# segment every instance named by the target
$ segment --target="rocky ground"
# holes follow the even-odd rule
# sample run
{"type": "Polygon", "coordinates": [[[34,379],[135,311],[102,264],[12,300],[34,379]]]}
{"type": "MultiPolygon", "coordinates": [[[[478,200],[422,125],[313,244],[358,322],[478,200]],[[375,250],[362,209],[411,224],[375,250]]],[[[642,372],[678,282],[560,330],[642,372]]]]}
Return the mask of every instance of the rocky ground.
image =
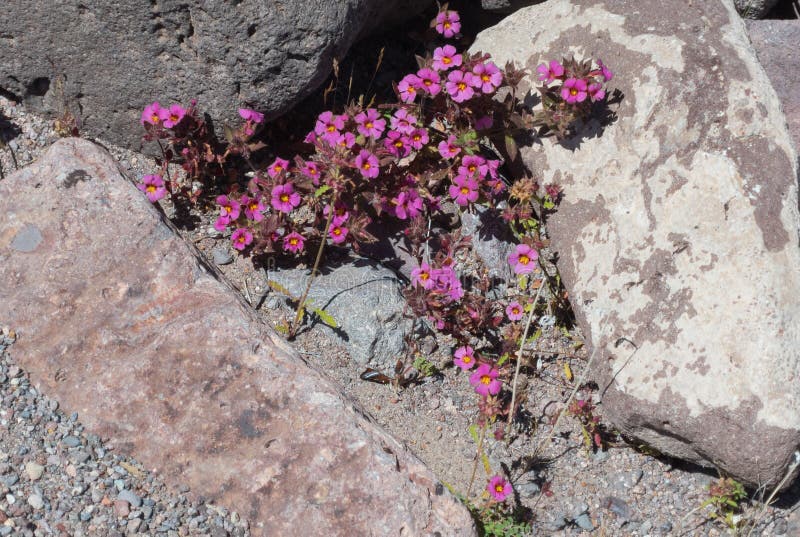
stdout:
{"type": "MultiPolygon", "coordinates": [[[[701,506],[708,497],[708,488],[718,477],[715,473],[682,464],[628,444],[609,430],[607,449],[595,452],[585,449],[578,421],[565,416],[554,431],[552,421],[575,386],[564,373],[565,360],[579,379],[587,356],[574,346],[581,338],[574,332],[568,337],[550,330],[538,344],[554,352],[541,354],[541,365],[526,372],[522,391],[528,417],[507,441],[488,440],[486,448],[494,468],[505,468],[515,487],[516,499],[525,510],[536,535],[605,535],[609,536],[682,535],[800,535],[800,484],[793,487],[768,508],[759,503],[772,491],[752,491],[738,518],[745,529],[735,532],[711,516],[712,509],[701,506]],[[540,457],[531,454],[541,444],[540,457]]],[[[4,327],[0,343],[0,535],[249,535],[245,519],[193,496],[189,490],[170,490],[135,461],[105,449],[102,440],[83,430],[79,416],[63,414],[55,401],[38,392],[22,369],[14,364],[13,327],[4,327]]],[[[451,350],[443,340],[429,346],[429,360],[440,367],[440,373],[404,389],[359,380],[363,367],[355,364],[343,342],[322,326],[302,332],[293,345],[307,360],[339,382],[343,390],[398,439],[404,442],[446,483],[459,493],[466,493],[477,463],[477,476],[472,492],[486,484],[468,428],[477,414],[476,399],[464,375],[447,363],[451,350]]],[[[266,272],[254,269],[247,259],[233,255],[229,242],[212,229],[210,214],[195,214],[199,222],[182,233],[212,262],[217,264],[271,326],[279,323],[292,313],[279,297],[268,291],[266,272]]],[[[22,106],[0,97],[0,138],[7,144],[0,152],[0,168],[6,174],[35,160],[56,137],[52,122],[27,113],[22,106]]],[[[148,157],[106,145],[133,179],[155,170],[148,157]]],[[[392,68],[402,68],[387,57],[389,78],[392,68]]]]}

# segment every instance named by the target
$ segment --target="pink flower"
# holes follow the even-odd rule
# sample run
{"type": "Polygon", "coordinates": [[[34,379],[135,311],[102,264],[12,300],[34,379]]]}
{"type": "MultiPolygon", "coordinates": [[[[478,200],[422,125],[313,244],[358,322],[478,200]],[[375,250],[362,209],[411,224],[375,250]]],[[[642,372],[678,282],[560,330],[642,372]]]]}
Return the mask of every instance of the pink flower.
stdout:
{"type": "Polygon", "coordinates": [[[474,88],[476,77],[469,72],[465,72],[458,70],[449,72],[445,86],[447,91],[455,102],[460,103],[473,97],[474,93],[474,88]]]}
{"type": "Polygon", "coordinates": [[[429,68],[423,68],[416,73],[420,81],[420,87],[432,96],[436,96],[441,91],[440,78],[439,74],[435,71],[429,68]]]}
{"type": "Polygon", "coordinates": [[[461,164],[458,169],[458,174],[473,177],[477,174],[482,179],[486,177],[489,168],[484,158],[478,155],[467,155],[463,157],[461,164]]]}
{"type": "Polygon", "coordinates": [[[439,269],[435,269],[430,272],[435,281],[434,289],[439,292],[445,294],[451,301],[458,301],[463,297],[464,291],[458,276],[451,266],[447,265],[439,269]]]}
{"type": "Polygon", "coordinates": [[[243,108],[238,110],[239,115],[246,121],[252,121],[253,123],[260,124],[264,119],[264,115],[256,111],[249,109],[243,108]]]}
{"type": "Polygon", "coordinates": [[[601,61],[603,60],[598,59],[598,64],[601,70],[603,77],[604,77],[606,82],[612,80],[614,75],[613,74],[611,70],[601,61]]]}
{"type": "Polygon", "coordinates": [[[454,364],[465,371],[471,369],[475,364],[474,349],[470,346],[462,346],[457,349],[454,354],[455,359],[454,364]]]}
{"type": "Polygon", "coordinates": [[[240,199],[240,203],[244,208],[244,213],[247,218],[256,222],[262,221],[264,217],[262,213],[266,208],[258,197],[250,197],[245,195],[240,199]]]}
{"type": "Polygon", "coordinates": [[[497,369],[491,367],[487,364],[481,364],[476,371],[470,377],[470,384],[474,386],[476,392],[482,396],[495,395],[501,391],[502,383],[496,379],[499,373],[497,369]]]}
{"type": "Polygon", "coordinates": [[[460,31],[461,26],[459,14],[455,11],[451,11],[443,11],[438,14],[435,20],[436,24],[435,27],[436,31],[445,37],[450,38],[460,31]]]}
{"type": "Polygon", "coordinates": [[[283,246],[285,251],[296,253],[301,252],[304,248],[304,237],[295,231],[291,233],[284,237],[283,242],[283,246]]]}
{"type": "Polygon", "coordinates": [[[216,220],[213,226],[216,231],[223,232],[227,229],[227,227],[230,222],[230,218],[226,216],[219,216],[216,220]]]}
{"type": "Polygon", "coordinates": [[[329,235],[332,240],[333,244],[339,244],[343,243],[346,239],[348,233],[348,229],[340,225],[332,225],[330,230],[329,235]]]}
{"type": "Polygon", "coordinates": [[[348,116],[342,115],[335,115],[330,111],[325,111],[319,115],[314,130],[315,134],[322,137],[326,137],[335,134],[336,138],[340,134],[340,130],[344,128],[345,122],[348,116]]]}
{"type": "Polygon", "coordinates": [[[478,197],[478,182],[474,179],[470,177],[466,177],[458,174],[453,180],[453,184],[449,188],[449,194],[459,206],[467,206],[469,203],[477,201],[478,197]]]}
{"type": "Polygon", "coordinates": [[[475,120],[474,125],[476,130],[483,130],[490,129],[493,125],[493,117],[490,115],[486,115],[480,117],[475,120]]]}
{"type": "Polygon", "coordinates": [[[386,125],[386,121],[380,117],[378,111],[372,107],[363,112],[355,116],[355,119],[359,133],[366,137],[371,137],[377,140],[381,136],[385,129],[386,125]]]}
{"type": "Polygon", "coordinates": [[[273,178],[277,177],[279,174],[288,169],[289,162],[286,160],[278,157],[272,164],[268,167],[267,172],[270,177],[273,178]]]}
{"type": "Polygon", "coordinates": [[[503,76],[498,67],[491,61],[485,63],[480,63],[474,66],[472,72],[480,82],[480,88],[482,92],[487,94],[491,93],[502,84],[503,76]]]}
{"type": "Polygon", "coordinates": [[[408,112],[405,108],[401,108],[395,112],[391,119],[390,127],[393,129],[407,135],[412,133],[414,131],[417,119],[414,115],[408,112]]]}
{"type": "Polygon", "coordinates": [[[232,243],[234,248],[240,251],[244,250],[246,246],[252,243],[253,239],[253,236],[251,232],[244,228],[238,228],[232,233],[231,238],[232,243]]]}
{"type": "Polygon", "coordinates": [[[446,45],[435,49],[433,55],[433,68],[440,71],[445,71],[461,65],[463,60],[462,55],[455,52],[457,52],[454,46],[450,45],[446,45]]]}
{"type": "Polygon", "coordinates": [[[517,301],[513,301],[506,307],[505,311],[510,321],[515,321],[520,320],[523,316],[524,311],[522,305],[517,301]]]}
{"type": "Polygon", "coordinates": [[[514,267],[515,274],[526,274],[530,273],[534,270],[538,256],[537,251],[525,244],[518,244],[515,250],[508,258],[509,264],[514,267]]]}
{"type": "Polygon", "coordinates": [[[436,282],[432,277],[430,266],[426,263],[422,263],[420,267],[412,270],[411,275],[411,281],[413,285],[419,285],[428,291],[433,288],[436,282]]]}
{"type": "Polygon", "coordinates": [[[593,83],[588,86],[587,91],[592,102],[603,100],[605,96],[605,92],[600,83],[593,83]]]}
{"type": "Polygon", "coordinates": [[[410,190],[400,192],[397,197],[392,199],[392,203],[395,207],[394,211],[396,216],[402,220],[409,218],[414,218],[421,214],[423,207],[423,201],[416,189],[410,189],[410,190]]]}
{"type": "Polygon", "coordinates": [[[367,150],[362,149],[355,160],[355,164],[364,178],[373,179],[377,177],[380,171],[378,158],[367,150]]]}
{"type": "Polygon", "coordinates": [[[513,491],[511,484],[501,476],[497,475],[492,477],[487,485],[487,490],[493,499],[499,502],[505,501],[505,500],[513,491]]]}
{"type": "Polygon", "coordinates": [[[143,111],[141,117],[141,123],[143,124],[148,123],[157,126],[169,118],[169,112],[167,109],[163,109],[157,101],[156,101],[146,106],[143,111]]]}
{"type": "MultiPolygon", "coordinates": [[[[349,217],[349,213],[348,209],[345,205],[337,203],[332,220],[332,226],[341,226],[347,221],[349,217]]],[[[330,206],[325,206],[323,210],[323,214],[327,217],[330,210],[330,206]]]]}
{"type": "Polygon", "coordinates": [[[561,89],[561,96],[567,103],[571,104],[583,102],[587,97],[587,84],[585,79],[568,78],[564,83],[561,89]]]}
{"type": "Polygon", "coordinates": [[[220,208],[220,216],[228,218],[229,222],[237,219],[240,214],[240,204],[236,201],[231,199],[224,195],[216,197],[216,201],[220,208]]]}
{"type": "Polygon", "coordinates": [[[274,186],[271,193],[271,203],[272,207],[279,211],[287,213],[291,212],[296,207],[300,205],[301,197],[294,189],[291,183],[274,186]]]}
{"type": "Polygon", "coordinates": [[[384,145],[390,153],[398,157],[402,158],[408,155],[411,150],[409,139],[397,131],[392,130],[388,132],[386,139],[384,141],[384,145]]]}
{"type": "Polygon", "coordinates": [[[450,159],[456,156],[461,150],[456,144],[456,139],[455,135],[450,135],[447,140],[443,141],[438,144],[438,150],[440,154],[443,158],[450,159]]]}
{"type": "Polygon", "coordinates": [[[312,161],[306,161],[300,170],[302,174],[312,179],[314,185],[319,185],[319,167],[317,163],[312,161]]]}
{"type": "Polygon", "coordinates": [[[163,123],[166,128],[172,128],[178,124],[182,120],[186,113],[186,109],[182,108],[179,104],[174,104],[170,106],[163,123]]]}
{"type": "Polygon", "coordinates": [[[399,91],[401,100],[406,103],[413,103],[417,95],[417,90],[421,84],[420,79],[414,74],[407,74],[398,84],[398,91],[399,91]]]}
{"type": "Polygon", "coordinates": [[[141,191],[145,193],[149,201],[155,202],[163,198],[167,192],[164,181],[160,175],[146,175],[142,177],[142,182],[137,186],[141,191]]]}
{"type": "Polygon", "coordinates": [[[558,78],[564,75],[564,68],[558,61],[552,60],[547,64],[543,63],[537,67],[537,71],[539,74],[539,80],[543,81],[547,84],[549,84],[558,78]]]}
{"type": "Polygon", "coordinates": [[[356,143],[356,139],[354,134],[350,132],[346,132],[339,135],[334,144],[340,147],[349,149],[356,143]]]}
{"type": "Polygon", "coordinates": [[[420,150],[423,146],[429,142],[429,138],[427,130],[423,128],[419,128],[412,131],[409,136],[410,145],[416,150],[420,150]]]}

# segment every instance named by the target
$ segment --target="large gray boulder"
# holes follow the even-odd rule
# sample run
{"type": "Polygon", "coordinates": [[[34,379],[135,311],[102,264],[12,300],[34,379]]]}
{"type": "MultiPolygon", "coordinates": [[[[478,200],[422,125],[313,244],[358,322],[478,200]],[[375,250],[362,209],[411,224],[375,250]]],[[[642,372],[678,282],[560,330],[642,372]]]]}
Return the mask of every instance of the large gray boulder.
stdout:
{"type": "Polygon", "coordinates": [[[142,108],[151,101],[188,103],[193,97],[216,120],[232,122],[237,119],[237,108],[245,105],[276,117],[315,89],[330,74],[333,58],[342,58],[360,35],[383,24],[395,23],[429,5],[431,0],[305,0],[169,0],[126,2],[105,2],[28,0],[5,2],[0,23],[0,89],[25,102],[30,109],[51,115],[60,112],[65,103],[83,118],[85,131],[118,144],[136,148],[142,133],[138,125],[142,108]]]}
{"type": "Polygon", "coordinates": [[[550,138],[523,150],[523,161],[546,181],[563,184],[566,198],[548,225],[561,273],[593,356],[593,375],[601,388],[603,417],[624,433],[652,445],[664,453],[721,469],[750,484],[776,484],[786,473],[800,443],[800,263],[796,156],[776,94],[759,62],[731,0],[708,0],[690,3],[679,0],[554,0],[519,11],[479,36],[473,48],[491,53],[498,65],[510,60],[533,71],[538,63],[570,54],[602,59],[617,73],[610,85],[624,92],[616,121],[603,127],[595,118],[563,145],[550,138]]]}
{"type": "Polygon", "coordinates": [[[289,345],[259,320],[256,314],[218,273],[202,262],[193,246],[181,239],[159,213],[119,171],[110,154],[86,140],[70,139],[57,142],[39,161],[0,182],[0,319],[16,329],[18,339],[12,350],[15,361],[27,370],[36,388],[56,399],[67,413],[77,412],[89,431],[105,439],[119,452],[136,458],[172,486],[188,485],[193,493],[247,516],[253,536],[304,535],[405,535],[474,536],[476,531],[469,512],[416,457],[371,421],[332,381],[306,364],[289,345]]]}

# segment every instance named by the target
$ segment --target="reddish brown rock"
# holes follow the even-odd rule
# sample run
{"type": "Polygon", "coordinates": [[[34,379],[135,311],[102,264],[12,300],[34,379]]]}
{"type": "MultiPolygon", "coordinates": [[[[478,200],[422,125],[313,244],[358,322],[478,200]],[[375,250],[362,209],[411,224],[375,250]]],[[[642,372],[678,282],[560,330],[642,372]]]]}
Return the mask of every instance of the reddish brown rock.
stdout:
{"type": "MultiPolygon", "coordinates": [[[[499,65],[511,60],[535,74],[537,64],[573,53],[580,58],[602,59],[616,74],[609,85],[622,91],[624,98],[610,110],[617,118],[601,123],[597,115],[561,145],[550,137],[521,151],[523,162],[545,182],[558,181],[564,188],[564,200],[548,223],[552,248],[559,253],[559,269],[592,354],[594,378],[600,387],[603,417],[622,432],[667,454],[720,469],[752,485],[775,485],[792,469],[800,441],[800,255],[796,156],[778,98],[747,37],[745,26],[729,0],[551,0],[519,11],[479,35],[472,48],[491,53],[499,65]]],[[[529,87],[539,83],[531,76],[524,81],[529,87]]]]}
{"type": "Polygon", "coordinates": [[[179,238],[146,199],[122,176],[109,154],[87,141],[72,139],[56,143],[40,161],[0,182],[0,318],[19,332],[13,357],[29,371],[36,386],[59,400],[66,412],[77,411],[86,427],[174,484],[186,483],[193,492],[249,516],[254,535],[475,535],[469,513],[436,480],[429,470],[343,396],[328,379],[306,365],[290,347],[257,319],[235,291],[197,257],[194,249],[179,238]]]}

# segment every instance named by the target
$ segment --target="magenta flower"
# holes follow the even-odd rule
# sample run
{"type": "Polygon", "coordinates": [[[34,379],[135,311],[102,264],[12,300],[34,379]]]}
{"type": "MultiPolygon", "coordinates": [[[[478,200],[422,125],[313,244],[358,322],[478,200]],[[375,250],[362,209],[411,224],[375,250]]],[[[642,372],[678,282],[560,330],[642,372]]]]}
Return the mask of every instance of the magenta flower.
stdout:
{"type": "Polygon", "coordinates": [[[423,128],[419,128],[412,131],[409,136],[410,145],[416,150],[420,150],[423,146],[429,142],[429,136],[427,130],[423,128]]]}
{"type": "Polygon", "coordinates": [[[301,252],[304,248],[304,237],[295,231],[291,233],[284,237],[283,242],[283,246],[284,250],[289,252],[296,253],[301,252]]]}
{"type": "Polygon", "coordinates": [[[162,108],[159,103],[156,101],[146,106],[143,111],[141,117],[141,123],[143,124],[148,123],[157,126],[162,124],[169,116],[169,110],[162,108]]]}
{"type": "Polygon", "coordinates": [[[537,71],[539,74],[539,80],[543,81],[547,84],[549,84],[558,78],[562,77],[564,74],[564,68],[558,61],[552,60],[547,64],[543,63],[537,67],[537,71]]]}
{"type": "Polygon", "coordinates": [[[439,71],[445,71],[462,64],[463,58],[461,54],[457,54],[456,48],[451,45],[445,45],[435,49],[433,55],[433,68],[439,71]]]}
{"type": "Polygon", "coordinates": [[[461,150],[456,144],[456,139],[455,135],[450,135],[447,140],[443,141],[438,144],[438,150],[440,154],[443,158],[450,159],[456,156],[461,150]]]}
{"type": "Polygon", "coordinates": [[[235,200],[231,199],[224,195],[216,197],[216,201],[220,208],[220,216],[228,218],[229,222],[237,219],[240,214],[240,204],[235,200]]]}
{"type": "Polygon", "coordinates": [[[251,121],[254,123],[259,124],[265,119],[263,114],[251,109],[242,108],[238,110],[239,115],[246,121],[251,121]]]}
{"type": "Polygon", "coordinates": [[[314,185],[319,185],[319,167],[317,163],[312,161],[306,161],[300,170],[302,174],[312,179],[314,185]]]}
{"type": "Polygon", "coordinates": [[[240,251],[244,250],[253,240],[253,236],[251,232],[244,228],[238,228],[232,233],[231,238],[232,243],[234,248],[240,251]]]}
{"type": "Polygon", "coordinates": [[[155,202],[163,198],[167,192],[164,181],[160,175],[144,175],[141,183],[136,186],[145,194],[149,201],[155,202]]]}
{"type": "Polygon", "coordinates": [[[420,267],[413,269],[411,273],[411,281],[413,285],[418,285],[427,290],[432,289],[436,283],[432,276],[430,266],[426,263],[422,263],[420,267]]]}
{"type": "Polygon", "coordinates": [[[369,108],[364,112],[362,112],[355,116],[355,119],[359,133],[366,137],[371,137],[377,140],[382,134],[386,127],[386,120],[381,118],[377,110],[373,108],[369,108]]]}
{"type": "Polygon", "coordinates": [[[470,369],[474,366],[476,362],[473,348],[470,346],[462,346],[457,349],[454,354],[455,359],[454,364],[465,371],[470,369]]]}
{"type": "Polygon", "coordinates": [[[459,175],[473,177],[477,174],[482,179],[486,177],[489,169],[486,159],[478,155],[465,155],[463,158],[458,170],[459,175]]]}
{"type": "Polygon", "coordinates": [[[487,364],[481,364],[476,371],[470,377],[470,384],[474,386],[475,392],[483,396],[496,395],[501,391],[502,383],[497,378],[499,373],[497,369],[491,367],[487,364]]]}
{"type": "MultiPolygon", "coordinates": [[[[347,221],[349,217],[349,213],[348,209],[345,205],[341,204],[337,204],[334,213],[332,220],[332,226],[341,226],[347,221]]],[[[323,210],[323,214],[327,217],[330,210],[330,206],[325,206],[323,210]]]]}
{"type": "Polygon", "coordinates": [[[568,78],[564,83],[561,89],[561,96],[567,103],[571,104],[583,102],[587,97],[587,84],[585,79],[568,78]]]}
{"type": "Polygon", "coordinates": [[[289,163],[287,160],[278,157],[272,164],[268,167],[267,172],[270,177],[273,178],[277,177],[279,174],[288,169],[289,163]]]}
{"type": "Polygon", "coordinates": [[[399,132],[393,130],[388,132],[386,139],[384,141],[384,145],[389,152],[395,156],[402,158],[408,155],[411,150],[409,139],[399,132]]]}
{"type": "Polygon", "coordinates": [[[515,321],[520,320],[523,316],[524,312],[523,308],[518,301],[513,301],[506,307],[505,311],[510,321],[515,321]]]}
{"type": "Polygon", "coordinates": [[[469,72],[457,70],[449,72],[445,88],[455,102],[460,103],[474,97],[474,91],[473,87],[476,83],[476,77],[469,72]]]}
{"type": "Polygon", "coordinates": [[[431,68],[423,68],[416,73],[420,81],[420,87],[432,96],[436,96],[441,91],[440,78],[439,74],[431,68]]]}
{"type": "Polygon", "coordinates": [[[226,216],[219,216],[216,220],[213,226],[215,230],[220,232],[224,232],[227,228],[230,222],[230,218],[226,216]]]}
{"type": "Polygon", "coordinates": [[[325,111],[318,116],[314,131],[317,136],[326,137],[333,134],[337,137],[344,127],[347,116],[345,115],[335,115],[330,111],[325,111]]]}
{"type": "Polygon", "coordinates": [[[434,289],[439,292],[445,294],[451,301],[458,301],[463,297],[464,291],[458,276],[451,266],[447,265],[439,269],[435,269],[430,272],[435,281],[434,289]]]}
{"type": "Polygon", "coordinates": [[[336,138],[335,145],[339,146],[339,147],[348,149],[355,145],[356,139],[354,134],[350,132],[346,132],[341,134],[336,138]]]}
{"type": "Polygon", "coordinates": [[[476,130],[485,130],[490,129],[493,125],[494,121],[492,115],[486,115],[480,117],[475,120],[474,125],[476,130]]]}
{"type": "Polygon", "coordinates": [[[378,177],[380,171],[378,158],[367,150],[362,149],[355,160],[355,164],[364,178],[371,179],[378,177]]]}
{"type": "Polygon", "coordinates": [[[412,114],[407,111],[404,107],[395,112],[395,114],[391,117],[391,121],[390,125],[392,129],[407,135],[412,133],[415,129],[417,118],[412,114]]]}
{"type": "Polygon", "coordinates": [[[294,191],[294,186],[290,183],[274,186],[271,193],[271,203],[272,207],[279,211],[287,213],[291,212],[296,207],[300,205],[301,201],[301,197],[298,193],[294,191]]]}
{"type": "Polygon", "coordinates": [[[423,201],[416,189],[410,189],[410,190],[400,192],[396,197],[391,200],[394,207],[395,214],[399,219],[404,220],[408,218],[414,218],[421,214],[423,207],[423,201]]]}
{"type": "Polygon", "coordinates": [[[496,475],[492,477],[487,485],[487,490],[493,499],[499,502],[505,501],[505,499],[514,491],[510,483],[500,475],[496,475]]]}
{"type": "Polygon", "coordinates": [[[503,76],[496,64],[490,61],[485,63],[480,63],[474,66],[472,72],[480,82],[480,88],[483,93],[489,94],[502,84],[503,76]]]}
{"type": "Polygon", "coordinates": [[[244,208],[244,213],[247,218],[256,222],[262,221],[264,217],[262,213],[266,208],[258,197],[250,197],[245,195],[240,199],[240,203],[244,208]]]}
{"type": "Polygon", "coordinates": [[[474,178],[458,175],[453,178],[453,183],[449,188],[449,194],[459,206],[466,206],[470,203],[477,201],[478,197],[478,182],[474,178]]]}
{"type": "Polygon", "coordinates": [[[605,92],[600,83],[593,83],[588,85],[587,90],[590,99],[594,102],[602,100],[605,96],[605,92]]]}
{"type": "Polygon", "coordinates": [[[514,252],[511,253],[508,258],[509,264],[514,267],[515,274],[526,274],[530,273],[534,270],[538,256],[537,251],[525,244],[518,244],[514,252]]]}
{"type": "Polygon", "coordinates": [[[601,61],[603,60],[598,59],[598,64],[601,70],[603,77],[604,77],[606,82],[612,80],[614,75],[613,74],[611,70],[601,61]]]}
{"type": "Polygon", "coordinates": [[[332,225],[330,230],[329,235],[332,240],[333,244],[339,244],[343,243],[346,239],[348,233],[348,229],[340,225],[332,225]]]}
{"type": "Polygon", "coordinates": [[[461,26],[459,14],[455,11],[451,11],[443,11],[438,14],[435,20],[435,28],[437,32],[441,34],[446,38],[450,38],[460,31],[461,26]]]}
{"type": "Polygon", "coordinates": [[[400,94],[401,100],[406,103],[412,103],[416,99],[417,91],[421,84],[421,80],[414,74],[408,74],[399,82],[397,88],[400,94]]]}
{"type": "Polygon", "coordinates": [[[185,109],[178,104],[174,104],[170,106],[163,123],[166,128],[172,128],[178,124],[182,120],[186,113],[186,109],[185,109]]]}

